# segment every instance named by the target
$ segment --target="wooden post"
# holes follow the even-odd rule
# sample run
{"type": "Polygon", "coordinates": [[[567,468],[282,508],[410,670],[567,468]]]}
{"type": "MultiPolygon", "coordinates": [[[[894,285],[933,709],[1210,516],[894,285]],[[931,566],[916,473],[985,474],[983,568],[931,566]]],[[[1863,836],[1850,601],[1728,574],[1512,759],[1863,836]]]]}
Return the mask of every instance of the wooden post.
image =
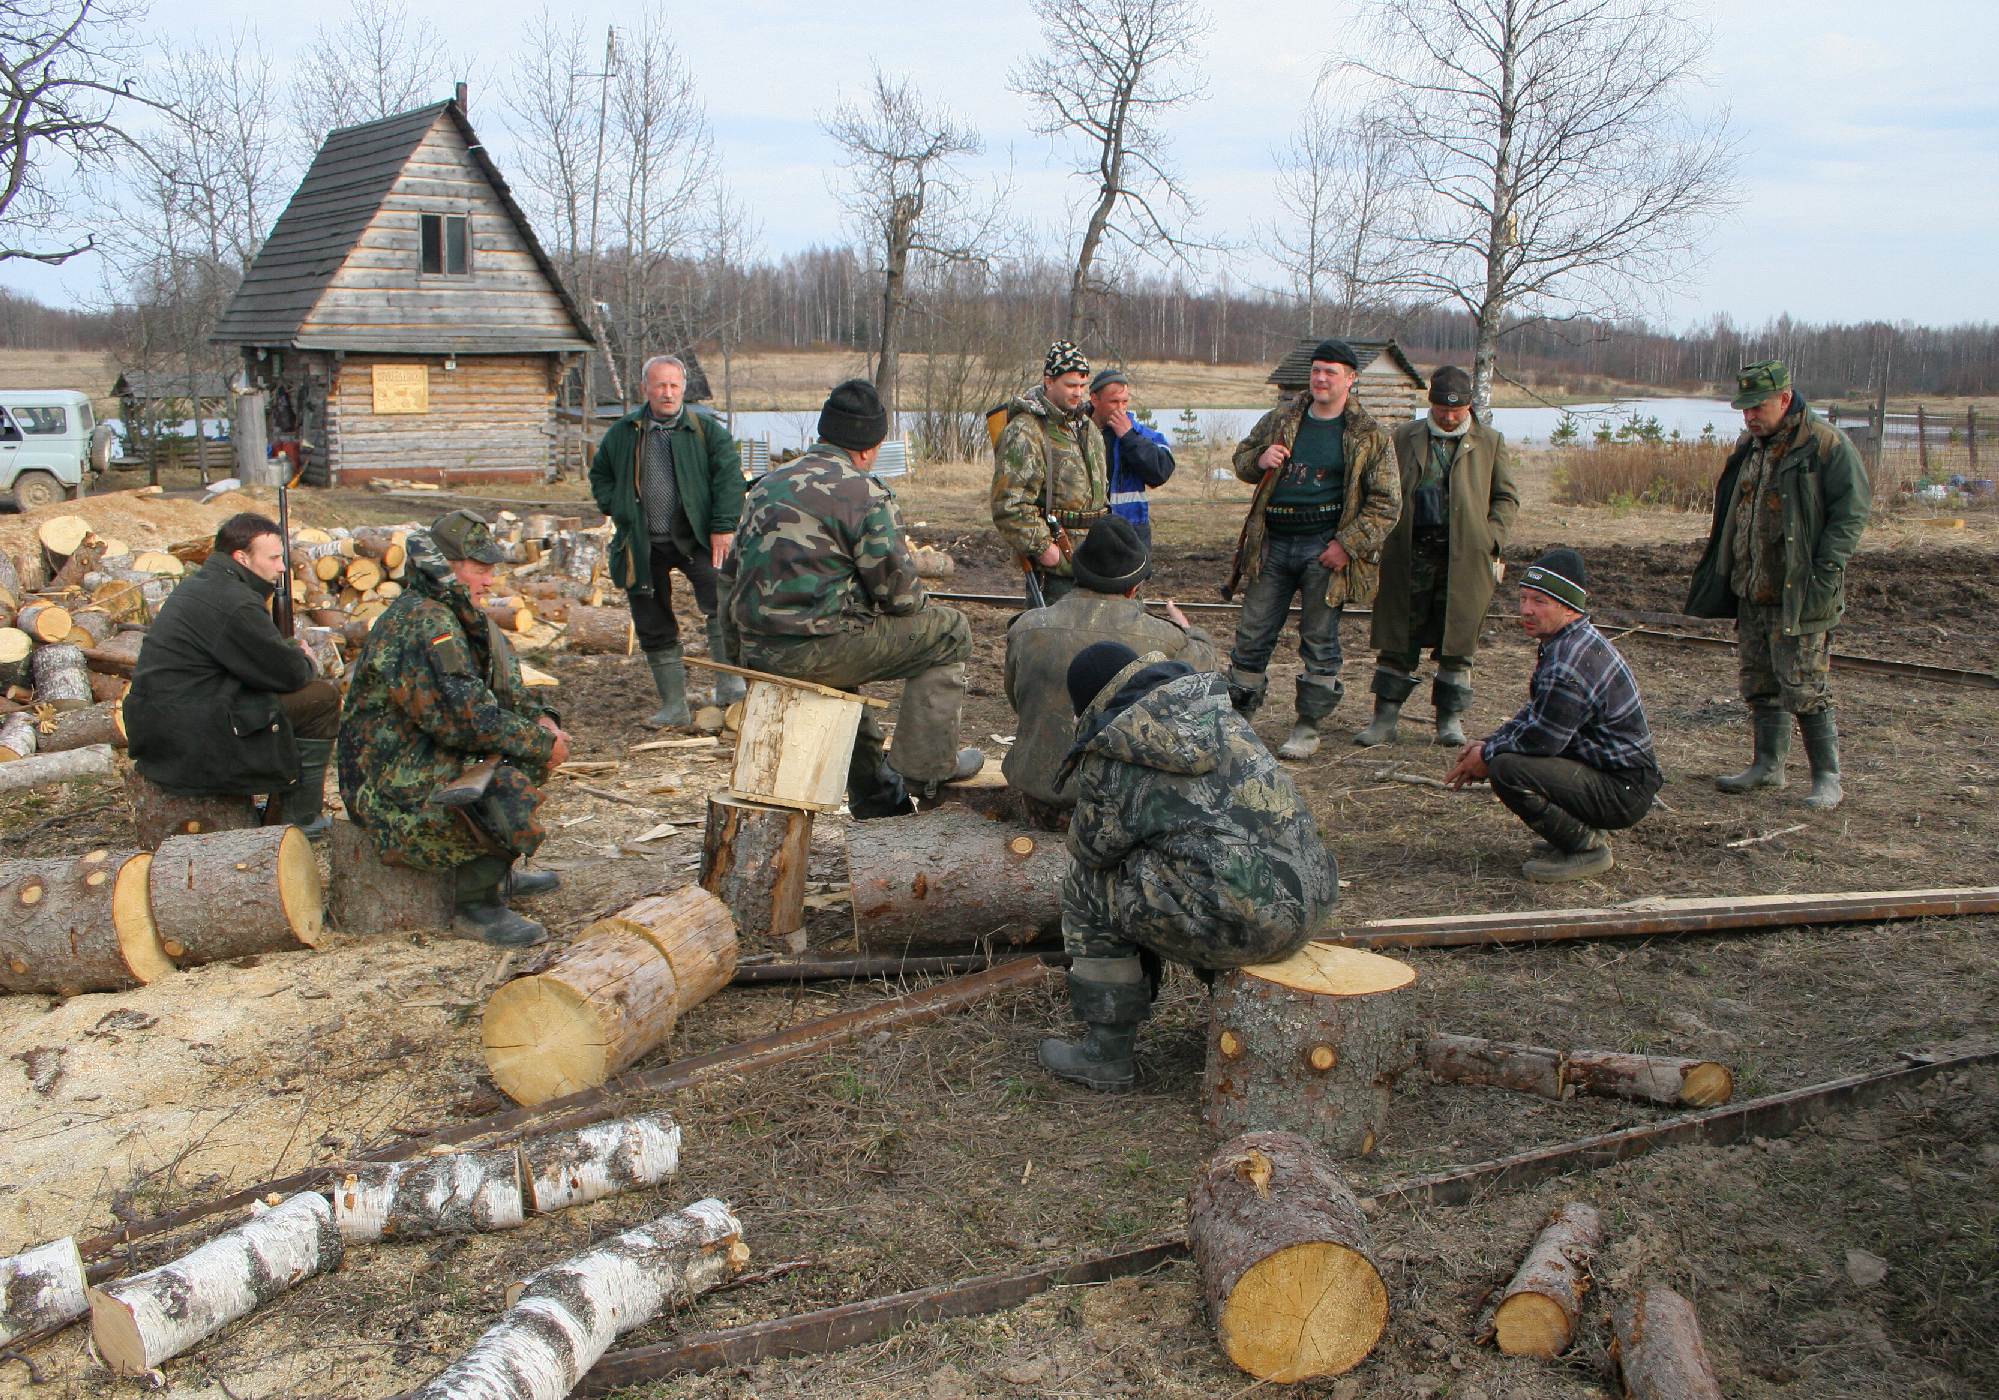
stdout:
{"type": "Polygon", "coordinates": [[[1968,458],[1968,475],[1975,477],[1978,471],[1977,418],[1976,408],[1973,406],[1966,409],[1966,438],[1968,458]]]}
{"type": "Polygon", "coordinates": [[[1875,403],[1873,409],[1873,430],[1871,471],[1878,477],[1882,464],[1885,450],[1886,410],[1888,391],[1888,358],[1884,347],[1879,363],[1875,403]]]}
{"type": "Polygon", "coordinates": [[[1924,405],[1918,403],[1916,411],[1917,429],[1917,449],[1919,473],[1926,476],[1928,472],[1928,463],[1926,429],[1926,415],[1924,405]]]}
{"type": "Polygon", "coordinates": [[[252,390],[234,396],[232,434],[236,459],[237,476],[247,485],[275,486],[281,478],[282,469],[269,458],[266,422],[267,395],[262,390],[252,390]]]}

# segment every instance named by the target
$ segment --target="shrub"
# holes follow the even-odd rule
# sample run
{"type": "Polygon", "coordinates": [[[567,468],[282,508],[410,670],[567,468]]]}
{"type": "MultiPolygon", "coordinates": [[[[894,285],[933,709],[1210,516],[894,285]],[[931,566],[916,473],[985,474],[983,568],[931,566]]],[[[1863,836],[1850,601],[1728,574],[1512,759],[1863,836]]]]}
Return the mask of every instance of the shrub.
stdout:
{"type": "Polygon", "coordinates": [[[1707,510],[1712,506],[1714,487],[1725,457],[1715,446],[1665,440],[1655,419],[1639,424],[1635,420],[1601,436],[1595,446],[1560,448],[1557,466],[1557,500],[1565,504],[1630,506],[1644,505],[1686,510],[1707,510]]]}

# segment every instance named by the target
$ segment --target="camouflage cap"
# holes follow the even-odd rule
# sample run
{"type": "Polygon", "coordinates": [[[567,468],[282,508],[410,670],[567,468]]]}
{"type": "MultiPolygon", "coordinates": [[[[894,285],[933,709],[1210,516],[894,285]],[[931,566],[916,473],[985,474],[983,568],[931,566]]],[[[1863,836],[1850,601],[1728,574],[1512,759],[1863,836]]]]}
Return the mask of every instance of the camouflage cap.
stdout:
{"type": "Polygon", "coordinates": [[[467,560],[488,564],[500,564],[504,557],[486,522],[475,512],[461,508],[439,517],[431,526],[429,532],[440,553],[448,560],[467,560]]]}
{"type": "Polygon", "coordinates": [[[1791,377],[1783,361],[1772,359],[1744,366],[1739,372],[1737,391],[1731,406],[1739,410],[1756,406],[1791,388],[1791,377]]]}
{"type": "Polygon", "coordinates": [[[1044,377],[1050,380],[1071,372],[1089,375],[1090,365],[1087,358],[1075,343],[1065,340],[1061,340],[1051,344],[1044,359],[1044,377]]]}

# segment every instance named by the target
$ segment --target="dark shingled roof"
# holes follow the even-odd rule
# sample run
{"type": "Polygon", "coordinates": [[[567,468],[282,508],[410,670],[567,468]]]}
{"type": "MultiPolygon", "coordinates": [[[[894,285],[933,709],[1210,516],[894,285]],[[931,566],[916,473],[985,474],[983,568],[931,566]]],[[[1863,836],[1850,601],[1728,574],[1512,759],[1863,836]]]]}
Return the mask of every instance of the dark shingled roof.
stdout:
{"type": "MultiPolygon", "coordinates": [[[[1302,390],[1308,387],[1312,351],[1326,337],[1314,337],[1299,340],[1293,350],[1286,354],[1265,381],[1282,389],[1302,390]]],[[[1427,382],[1395,341],[1348,340],[1359,362],[1358,368],[1363,372],[1384,352],[1408,375],[1416,388],[1427,388],[1427,382]]]]}
{"type": "MultiPolygon", "coordinates": [[[[528,349],[576,348],[593,340],[581,311],[544,251],[506,183],[455,101],[447,101],[331,132],[208,339],[237,344],[356,349],[352,344],[321,347],[299,339],[300,329],[370,223],[403,169],[442,114],[456,122],[476,162],[517,226],[525,244],[569,313],[576,345],[555,346],[538,337],[528,349]]],[[[483,337],[473,348],[491,351],[507,348],[483,337]]],[[[434,350],[449,351],[460,347],[442,341],[434,350]]]]}

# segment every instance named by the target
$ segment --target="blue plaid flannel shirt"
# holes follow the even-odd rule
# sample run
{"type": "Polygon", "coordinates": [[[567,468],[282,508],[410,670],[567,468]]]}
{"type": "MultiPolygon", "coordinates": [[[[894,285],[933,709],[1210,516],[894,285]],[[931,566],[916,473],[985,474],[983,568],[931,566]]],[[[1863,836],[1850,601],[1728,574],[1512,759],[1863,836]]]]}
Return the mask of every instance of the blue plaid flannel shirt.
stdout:
{"type": "Polygon", "coordinates": [[[1626,661],[1587,618],[1579,618],[1540,645],[1537,666],[1531,678],[1529,704],[1499,728],[1482,746],[1487,760],[1502,752],[1571,758],[1597,770],[1658,770],[1657,762],[1637,685],[1626,661]]]}

